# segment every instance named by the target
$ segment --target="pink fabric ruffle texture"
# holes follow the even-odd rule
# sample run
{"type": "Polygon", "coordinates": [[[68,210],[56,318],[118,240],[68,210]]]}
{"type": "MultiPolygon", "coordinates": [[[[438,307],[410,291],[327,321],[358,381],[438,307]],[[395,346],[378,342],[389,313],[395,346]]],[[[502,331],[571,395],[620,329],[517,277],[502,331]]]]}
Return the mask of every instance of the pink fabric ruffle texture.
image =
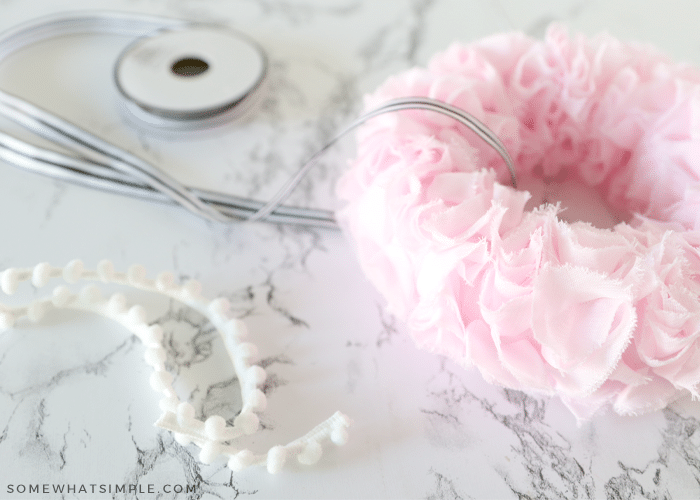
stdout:
{"type": "Polygon", "coordinates": [[[415,69],[391,78],[365,101],[370,109],[393,97],[429,96],[469,111],[499,136],[514,159],[519,184],[531,178],[550,179],[566,174],[597,190],[613,209],[629,214],[631,219],[606,230],[584,222],[564,223],[558,216],[560,207],[549,205],[525,209],[530,193],[510,187],[508,174],[498,154],[452,119],[425,111],[407,111],[376,117],[359,131],[358,157],[338,184],[338,195],[348,203],[337,215],[355,241],[364,272],[387,300],[391,311],[405,321],[418,347],[449,357],[466,366],[475,365],[488,381],[505,387],[559,396],[579,419],[586,419],[608,404],[619,414],[639,414],[660,409],[685,392],[698,396],[700,369],[700,70],[675,63],[648,45],[623,43],[607,35],[570,37],[564,28],[554,25],[541,42],[519,34],[501,34],[466,45],[456,44],[432,59],[427,69],[415,69]]]}

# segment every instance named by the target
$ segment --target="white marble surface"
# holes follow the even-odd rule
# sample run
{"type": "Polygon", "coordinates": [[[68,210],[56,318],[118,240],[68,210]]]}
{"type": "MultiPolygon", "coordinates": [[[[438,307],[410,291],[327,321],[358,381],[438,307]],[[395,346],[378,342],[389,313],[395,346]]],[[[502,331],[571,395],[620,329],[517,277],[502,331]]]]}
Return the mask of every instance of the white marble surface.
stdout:
{"type": "MultiPolygon", "coordinates": [[[[9,494],[9,485],[126,484],[152,485],[156,492],[136,495],[66,494],[65,498],[187,498],[187,494],[165,493],[169,485],[194,485],[190,498],[320,498],[533,499],[700,499],[700,413],[698,403],[686,402],[639,419],[603,415],[579,428],[562,404],[488,386],[478,375],[415,349],[400,324],[383,310],[383,302],[362,276],[350,245],[339,232],[255,224],[227,226],[204,222],[178,209],[108,195],[41,178],[2,164],[0,168],[0,267],[25,267],[45,260],[59,266],[78,256],[90,267],[106,256],[121,270],[133,263],[145,264],[151,276],[164,269],[202,281],[205,295],[230,297],[235,313],[247,321],[269,375],[265,387],[270,407],[260,416],[264,429],[249,445],[257,449],[291,440],[339,409],[355,420],[347,446],[326,448],[320,463],[312,468],[293,464],[274,476],[259,468],[233,474],[222,462],[199,465],[196,446],[180,447],[169,434],[152,426],[159,413],[140,342],[109,322],[89,316],[56,314],[43,326],[24,325],[0,336],[0,498],[58,498],[62,495],[9,494]]],[[[125,40],[112,37],[60,40],[30,48],[2,63],[0,86],[40,104],[148,158],[188,184],[262,197],[269,196],[304,158],[359,112],[361,97],[393,73],[421,63],[454,40],[467,40],[514,28],[540,37],[548,23],[556,19],[590,35],[604,29],[621,38],[651,41],[677,58],[700,64],[700,4],[692,0],[561,1],[475,0],[3,0],[0,4],[1,30],[40,15],[84,8],[103,8],[228,22],[257,40],[269,54],[271,65],[268,92],[257,114],[212,138],[172,142],[153,139],[125,127],[115,104],[109,69],[125,40]]],[[[166,302],[149,301],[149,320],[165,326],[168,361],[182,397],[190,396],[200,416],[216,413],[232,419],[240,404],[234,374],[212,329],[195,315],[166,302]]],[[[294,195],[294,202],[333,207],[333,183],[353,152],[350,138],[330,152],[294,195]]],[[[25,297],[41,295],[29,285],[25,297]]]]}

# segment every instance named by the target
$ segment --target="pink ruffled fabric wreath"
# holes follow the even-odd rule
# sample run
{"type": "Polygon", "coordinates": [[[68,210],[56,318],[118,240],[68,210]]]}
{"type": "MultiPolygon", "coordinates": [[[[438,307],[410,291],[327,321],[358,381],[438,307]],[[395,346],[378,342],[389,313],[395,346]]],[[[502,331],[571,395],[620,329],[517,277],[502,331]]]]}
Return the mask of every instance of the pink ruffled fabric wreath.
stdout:
{"type": "Polygon", "coordinates": [[[520,34],[497,35],[468,45],[455,44],[433,58],[427,69],[415,69],[391,78],[366,100],[367,109],[399,96],[428,96],[458,106],[482,121],[501,138],[515,162],[519,184],[568,176],[596,189],[612,208],[630,217],[609,230],[583,222],[566,223],[559,218],[560,207],[546,204],[526,210],[530,192],[513,189],[500,157],[463,127],[447,117],[421,110],[378,116],[359,131],[358,158],[338,184],[338,193],[348,203],[338,216],[354,238],[365,273],[387,299],[391,311],[405,321],[418,347],[450,357],[466,366],[475,365],[490,383],[541,394],[558,395],[579,419],[586,419],[608,403],[620,414],[639,414],[659,409],[687,391],[697,397],[700,380],[700,183],[700,71],[674,62],[647,45],[623,43],[607,35],[569,37],[565,29],[553,25],[542,42],[520,34]]]}

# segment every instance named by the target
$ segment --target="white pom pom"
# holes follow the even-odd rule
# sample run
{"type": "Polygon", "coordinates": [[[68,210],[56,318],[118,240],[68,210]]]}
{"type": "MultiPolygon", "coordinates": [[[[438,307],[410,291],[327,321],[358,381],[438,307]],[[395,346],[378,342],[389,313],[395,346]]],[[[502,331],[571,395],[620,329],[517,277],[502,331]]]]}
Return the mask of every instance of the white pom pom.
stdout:
{"type": "Polygon", "coordinates": [[[246,325],[242,320],[238,319],[230,319],[224,326],[224,332],[227,336],[236,341],[239,342],[245,339],[248,335],[248,331],[246,325]]]}
{"type": "Polygon", "coordinates": [[[287,453],[285,448],[281,446],[275,446],[269,450],[267,456],[267,469],[269,473],[274,474],[280,472],[283,467],[286,460],[286,455],[287,453]]]}
{"type": "Polygon", "coordinates": [[[228,299],[224,297],[220,297],[213,300],[209,305],[209,309],[213,314],[218,315],[222,317],[226,317],[230,309],[230,303],[228,299]]]}
{"type": "Polygon", "coordinates": [[[146,363],[150,366],[156,368],[162,367],[166,358],[166,354],[165,350],[161,347],[148,347],[145,351],[144,355],[146,363]]]}
{"type": "Polygon", "coordinates": [[[35,266],[32,273],[32,283],[35,287],[39,288],[44,286],[49,282],[50,276],[51,266],[47,263],[40,263],[35,266]]]}
{"type": "Polygon", "coordinates": [[[233,472],[238,472],[243,470],[252,464],[255,458],[253,454],[250,450],[245,449],[232,456],[229,460],[227,465],[233,472]]]}
{"type": "Polygon", "coordinates": [[[258,386],[263,383],[266,379],[267,375],[264,369],[257,365],[253,365],[246,370],[245,375],[246,383],[250,383],[254,386],[258,386]]]}
{"type": "Polygon", "coordinates": [[[146,312],[143,306],[138,304],[131,307],[128,312],[128,318],[132,325],[136,325],[145,324],[146,320],[146,312]]]}
{"type": "Polygon", "coordinates": [[[120,293],[114,293],[108,300],[107,308],[110,314],[115,315],[121,314],[126,311],[127,300],[124,294],[120,293]]]}
{"type": "Polygon", "coordinates": [[[164,412],[170,412],[175,413],[177,412],[177,408],[180,402],[178,398],[174,396],[169,397],[164,397],[159,401],[159,405],[160,409],[164,412]]]}
{"type": "Polygon", "coordinates": [[[161,325],[157,324],[154,324],[147,327],[146,332],[144,336],[144,341],[147,345],[154,346],[159,346],[161,345],[164,333],[161,325]]]}
{"type": "Polygon", "coordinates": [[[345,445],[349,439],[349,435],[347,429],[344,427],[336,427],[332,432],[330,437],[333,443],[340,446],[345,445]]]}
{"type": "Polygon", "coordinates": [[[81,260],[76,259],[69,262],[63,270],[63,278],[66,282],[71,283],[75,283],[80,280],[84,270],[84,266],[81,260]]]}
{"type": "Polygon", "coordinates": [[[114,268],[113,263],[109,260],[105,259],[100,261],[97,265],[97,272],[99,277],[102,282],[106,283],[111,282],[114,278],[114,268]]]}
{"type": "Polygon", "coordinates": [[[169,272],[162,272],[157,275],[155,282],[156,287],[158,291],[162,292],[167,291],[173,288],[174,286],[175,279],[173,274],[169,272]]]}
{"type": "Polygon", "coordinates": [[[55,307],[63,307],[67,304],[71,297],[71,294],[67,287],[63,286],[57,286],[53,291],[52,297],[51,301],[55,307]]]}
{"type": "Polygon", "coordinates": [[[241,360],[251,362],[257,358],[258,354],[258,348],[254,344],[250,343],[243,343],[238,346],[237,351],[237,355],[241,360]]]}
{"type": "Polygon", "coordinates": [[[138,264],[134,264],[128,268],[127,273],[127,281],[132,285],[136,286],[144,284],[146,279],[146,270],[144,266],[138,264]]]}
{"type": "Polygon", "coordinates": [[[163,392],[171,388],[172,380],[173,382],[173,375],[166,371],[156,371],[151,374],[149,381],[151,386],[153,390],[159,392],[163,392]]]}
{"type": "Polygon", "coordinates": [[[19,271],[14,268],[9,268],[4,271],[0,277],[0,287],[5,294],[10,295],[14,294],[16,292],[19,285],[19,271]]]}
{"type": "Polygon", "coordinates": [[[297,460],[302,464],[307,465],[312,465],[318,462],[321,457],[322,453],[322,447],[319,442],[315,441],[309,441],[304,448],[301,453],[297,456],[297,460]]]}
{"type": "Polygon", "coordinates": [[[200,282],[196,280],[192,279],[185,283],[183,288],[186,294],[191,298],[200,298],[202,290],[202,286],[200,282]]]}
{"type": "Polygon", "coordinates": [[[226,427],[226,422],[224,418],[217,415],[213,415],[208,418],[205,422],[205,431],[209,439],[215,441],[219,441],[223,439],[224,435],[224,431],[226,427]]]}
{"type": "Polygon", "coordinates": [[[47,308],[47,304],[42,301],[33,301],[27,308],[27,316],[30,321],[36,323],[42,319],[46,312],[47,308]]]}
{"type": "Polygon", "coordinates": [[[267,405],[267,399],[264,393],[258,389],[255,389],[249,397],[248,403],[253,411],[260,412],[264,411],[267,405]]]}
{"type": "Polygon", "coordinates": [[[79,296],[80,301],[86,304],[92,304],[100,301],[102,297],[99,289],[95,284],[87,285],[81,289],[79,296]]]}
{"type": "Polygon", "coordinates": [[[191,424],[195,417],[195,410],[193,406],[188,402],[181,402],[177,408],[177,416],[178,424],[182,427],[187,427],[191,424]]]}
{"type": "Polygon", "coordinates": [[[221,448],[219,444],[215,442],[207,442],[200,451],[199,458],[200,462],[204,464],[210,464],[214,462],[221,452],[221,448]]]}
{"type": "Polygon", "coordinates": [[[8,311],[0,311],[0,329],[5,330],[13,327],[15,322],[15,318],[12,312],[8,311]]]}
{"type": "Polygon", "coordinates": [[[258,430],[259,426],[259,420],[257,416],[253,413],[248,412],[246,413],[242,413],[237,416],[234,421],[234,426],[241,429],[245,434],[250,435],[254,433],[258,430]]]}

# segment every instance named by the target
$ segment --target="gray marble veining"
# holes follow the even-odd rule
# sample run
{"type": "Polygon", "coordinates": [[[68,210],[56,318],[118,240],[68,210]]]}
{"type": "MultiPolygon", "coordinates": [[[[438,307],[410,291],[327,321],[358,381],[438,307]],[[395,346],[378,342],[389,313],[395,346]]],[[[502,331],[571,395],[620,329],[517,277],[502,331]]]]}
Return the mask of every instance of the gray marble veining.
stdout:
{"type": "MultiPolygon", "coordinates": [[[[683,401],[662,412],[634,419],[603,415],[580,427],[560,403],[490,386],[476,373],[415,349],[403,328],[363,277],[349,244],[339,232],[260,225],[219,226],[201,221],[181,211],[68,186],[1,165],[1,266],[28,266],[45,260],[60,265],[77,256],[91,266],[106,256],[122,269],[135,262],[146,265],[151,275],[169,268],[180,279],[199,278],[207,296],[227,296],[236,315],[246,320],[269,376],[263,387],[270,407],[261,416],[262,432],[245,443],[258,450],[294,438],[338,409],[354,418],[350,442],[343,448],[328,448],[316,468],[293,465],[274,477],[260,468],[233,474],[223,463],[199,464],[196,446],[181,447],[169,434],[151,426],[159,414],[139,340],[97,318],[58,313],[42,326],[23,326],[0,336],[0,498],[40,498],[16,490],[20,485],[152,485],[153,493],[54,493],[45,498],[256,498],[595,499],[700,499],[700,412],[695,402],[683,401]],[[193,493],[175,491],[189,484],[193,493]]],[[[429,55],[455,40],[467,40],[514,28],[538,36],[555,19],[590,34],[605,29],[618,36],[652,41],[674,56],[700,64],[700,34],[695,27],[697,6],[647,0],[613,2],[486,0],[239,0],[228,2],[213,0],[37,0],[0,2],[0,29],[58,9],[109,8],[227,22],[256,39],[270,55],[270,70],[265,96],[256,112],[222,134],[181,141],[161,140],[126,128],[113,102],[109,69],[122,41],[86,42],[66,40],[68,55],[47,59],[38,47],[0,67],[0,85],[105,135],[162,166],[185,183],[263,198],[271,194],[310,155],[362,110],[362,97],[393,73],[427,62],[429,55]]],[[[149,321],[164,326],[168,369],[175,375],[178,392],[192,401],[200,416],[218,414],[230,421],[241,407],[238,380],[213,329],[202,317],[170,301],[160,301],[129,293],[130,299],[149,303],[149,321]]],[[[354,151],[350,137],[329,152],[293,195],[294,203],[333,207],[335,182],[354,151]]]]}

